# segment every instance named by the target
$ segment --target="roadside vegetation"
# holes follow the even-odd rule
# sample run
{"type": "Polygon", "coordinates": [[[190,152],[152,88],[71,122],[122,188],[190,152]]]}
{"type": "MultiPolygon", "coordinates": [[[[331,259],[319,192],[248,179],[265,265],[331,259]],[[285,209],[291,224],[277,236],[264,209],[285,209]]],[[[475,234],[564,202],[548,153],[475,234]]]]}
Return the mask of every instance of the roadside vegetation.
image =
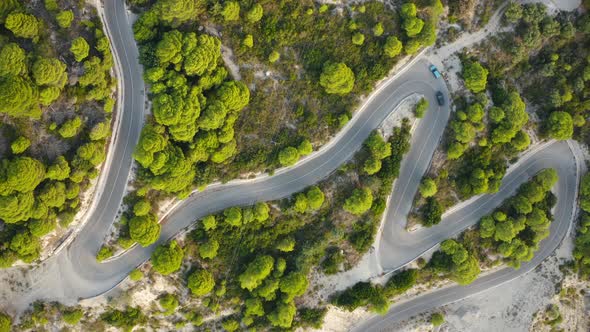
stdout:
{"type": "MultiPolygon", "coordinates": [[[[157,216],[161,203],[166,199],[187,197],[196,188],[202,189],[211,182],[253,176],[258,172],[272,172],[278,167],[291,166],[325,142],[348,122],[362,97],[369,93],[377,81],[385,77],[400,59],[434,43],[438,18],[442,11],[442,4],[438,1],[417,5],[407,2],[397,11],[375,0],[353,7],[316,4],[312,1],[250,1],[243,3],[228,1],[222,4],[210,1],[161,0],[155,2],[129,1],[140,14],[134,27],[152,103],[152,114],[145,126],[134,156],[139,165],[134,191],[125,198],[127,208],[118,224],[117,236],[106,246],[114,251],[127,249],[135,243],[147,247],[158,239],[160,230],[157,216]]],[[[378,172],[384,156],[376,155],[365,163],[365,172],[378,172]]]]}
{"type": "Polygon", "coordinates": [[[359,307],[367,307],[375,313],[385,314],[396,298],[416,286],[431,285],[450,280],[460,285],[466,285],[475,281],[482,269],[489,269],[503,263],[518,269],[522,263],[532,259],[540,241],[549,235],[549,229],[552,219],[551,210],[556,202],[556,198],[550,190],[557,180],[557,172],[552,169],[545,169],[537,174],[529,181],[520,186],[516,195],[508,199],[491,214],[482,218],[477,225],[463,232],[455,239],[449,239],[442,242],[439,250],[434,253],[428,262],[418,259],[416,267],[397,272],[382,285],[369,282],[360,282],[332,297],[331,303],[352,312],[359,307]]]}
{"type": "Polygon", "coordinates": [[[576,235],[574,252],[573,252],[576,265],[576,270],[581,277],[587,280],[590,276],[590,232],[588,232],[590,225],[590,175],[586,174],[582,179],[579,192],[579,202],[581,211],[579,217],[579,222],[576,235]]]}
{"type": "Polygon", "coordinates": [[[0,4],[0,96],[0,267],[7,268],[17,261],[28,263],[36,261],[44,250],[51,250],[65,233],[83,203],[84,193],[92,184],[106,155],[105,146],[110,136],[112,111],[115,103],[114,95],[115,82],[110,73],[113,61],[108,41],[94,7],[69,0],[47,0],[34,2],[11,0],[0,4]]]}

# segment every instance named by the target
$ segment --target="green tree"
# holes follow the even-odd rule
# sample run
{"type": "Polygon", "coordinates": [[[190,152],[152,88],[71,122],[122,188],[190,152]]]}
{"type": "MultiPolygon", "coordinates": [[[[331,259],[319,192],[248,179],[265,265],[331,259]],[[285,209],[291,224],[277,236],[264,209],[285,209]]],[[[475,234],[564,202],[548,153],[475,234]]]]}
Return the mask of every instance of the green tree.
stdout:
{"type": "Polygon", "coordinates": [[[68,178],[71,170],[67,161],[62,155],[56,158],[54,163],[47,168],[46,177],[52,180],[64,180],[68,178]]]}
{"type": "Polygon", "coordinates": [[[309,155],[312,151],[313,153],[313,147],[311,143],[308,139],[304,139],[299,145],[297,149],[300,156],[304,156],[309,155]]]}
{"type": "Polygon", "coordinates": [[[263,202],[259,202],[255,204],[254,209],[254,216],[257,221],[262,222],[266,221],[269,217],[269,213],[270,209],[268,205],[263,202]]]}
{"type": "Polygon", "coordinates": [[[142,312],[139,308],[127,307],[125,311],[123,311],[112,309],[104,313],[100,316],[101,320],[109,324],[123,329],[127,331],[133,330],[133,326],[140,325],[146,324],[147,318],[142,312]]]}
{"type": "Polygon", "coordinates": [[[547,123],[547,131],[550,137],[560,140],[565,140],[570,139],[573,135],[573,120],[570,114],[566,112],[560,111],[553,111],[549,116],[547,123]]]}
{"type": "Polygon", "coordinates": [[[330,63],[325,65],[320,77],[320,85],[325,88],[326,93],[331,94],[345,95],[351,92],[353,88],[355,80],[354,72],[344,63],[330,63]]]}
{"type": "Polygon", "coordinates": [[[249,298],[244,301],[244,308],[245,306],[244,315],[247,316],[256,316],[261,317],[265,315],[263,304],[260,298],[249,298]]]}
{"type": "Polygon", "coordinates": [[[383,289],[386,296],[389,297],[402,294],[413,287],[417,283],[418,270],[414,269],[407,269],[400,272],[395,273],[386,283],[383,289]]]}
{"type": "Polygon", "coordinates": [[[346,211],[355,215],[361,215],[370,209],[372,205],[373,200],[373,196],[371,190],[366,187],[358,188],[353,191],[351,197],[347,198],[344,204],[344,208],[346,211]]]}
{"type": "Polygon", "coordinates": [[[243,45],[249,48],[252,48],[254,46],[254,42],[253,37],[251,34],[247,34],[244,38],[242,42],[243,45]]]}
{"type": "Polygon", "coordinates": [[[28,14],[15,12],[8,15],[4,23],[5,27],[13,33],[17,37],[30,39],[34,39],[38,37],[39,33],[39,22],[35,16],[28,14]]]}
{"type": "Polygon", "coordinates": [[[374,157],[375,156],[370,156],[370,157],[366,159],[363,166],[363,170],[364,170],[366,174],[371,175],[375,174],[381,170],[382,164],[381,160],[374,157]]]}
{"type": "Polygon", "coordinates": [[[234,1],[226,1],[222,11],[221,14],[226,22],[239,20],[240,8],[240,6],[238,2],[234,1]]]}
{"type": "Polygon", "coordinates": [[[211,230],[216,228],[217,224],[216,220],[214,215],[208,215],[202,219],[202,223],[204,228],[206,231],[211,230]]]}
{"type": "Polygon", "coordinates": [[[215,285],[215,281],[213,275],[208,271],[203,269],[199,269],[189,275],[187,283],[188,287],[191,291],[193,295],[198,296],[203,296],[209,293],[214,289],[215,285]]]}
{"type": "Polygon", "coordinates": [[[39,160],[28,157],[16,157],[9,161],[5,167],[3,176],[5,177],[4,184],[0,186],[0,194],[4,195],[8,195],[15,191],[23,193],[32,191],[42,182],[45,177],[45,166],[39,160]]]}
{"type": "Polygon", "coordinates": [[[12,318],[8,315],[4,313],[0,312],[0,332],[10,332],[12,323],[12,318]]]}
{"type": "Polygon", "coordinates": [[[281,279],[279,289],[280,287],[281,292],[285,294],[284,302],[291,302],[295,297],[300,296],[304,294],[308,286],[308,282],[307,278],[305,274],[301,272],[291,272],[281,279]]]}
{"type": "Polygon", "coordinates": [[[418,35],[422,30],[425,24],[424,21],[416,17],[409,17],[411,18],[404,19],[403,22],[403,28],[406,32],[407,37],[414,37],[418,35]]]}
{"type": "Polygon", "coordinates": [[[274,259],[268,255],[261,255],[263,256],[258,256],[251,262],[247,266],[244,272],[239,275],[238,279],[240,283],[241,288],[247,289],[251,291],[258,287],[270,274],[272,271],[274,263],[274,259]]]}
{"type": "Polygon", "coordinates": [[[181,63],[182,59],[183,36],[182,32],[177,30],[173,30],[164,33],[161,39],[156,46],[155,54],[159,61],[159,63],[165,67],[170,63],[175,64],[181,63]]]}
{"type": "Polygon", "coordinates": [[[286,303],[281,302],[277,304],[277,305],[274,311],[270,313],[267,317],[270,322],[273,326],[284,328],[290,328],[296,312],[296,307],[292,302],[286,303]]]}
{"type": "Polygon", "coordinates": [[[62,315],[64,322],[70,325],[77,325],[79,322],[84,316],[84,311],[81,309],[68,309],[63,312],[62,315]]]}
{"type": "Polygon", "coordinates": [[[32,69],[32,73],[34,78],[37,85],[54,86],[59,88],[63,88],[67,81],[66,65],[58,59],[54,58],[38,58],[34,63],[32,69]]]}
{"type": "Polygon", "coordinates": [[[167,244],[161,245],[156,248],[152,254],[151,257],[152,264],[155,271],[161,274],[166,275],[170,274],[178,270],[181,266],[184,253],[182,249],[175,240],[173,240],[167,244]]]}
{"type": "Polygon", "coordinates": [[[228,224],[235,227],[238,227],[242,225],[242,212],[240,208],[238,207],[233,207],[226,209],[224,212],[224,217],[225,217],[224,221],[228,224]]]}
{"type": "Polygon", "coordinates": [[[38,98],[38,90],[30,81],[16,76],[8,76],[0,78],[0,112],[7,114],[7,115],[19,117],[26,116],[39,118],[41,113],[37,104],[38,98]]]}
{"type": "Polygon", "coordinates": [[[522,17],[523,15],[523,9],[521,4],[511,1],[510,1],[504,13],[504,20],[509,23],[515,23],[519,21],[522,17]]]}
{"type": "Polygon", "coordinates": [[[430,197],[426,199],[426,204],[422,208],[421,215],[422,213],[422,222],[424,226],[429,227],[438,224],[441,220],[443,211],[442,207],[436,198],[430,197]]]}
{"type": "Polygon", "coordinates": [[[307,211],[308,207],[308,201],[306,195],[302,193],[298,193],[295,197],[293,208],[296,212],[301,213],[303,213],[307,211]]]}
{"type": "Polygon", "coordinates": [[[435,181],[433,179],[429,178],[424,178],[420,184],[419,189],[420,193],[422,197],[427,198],[433,196],[437,193],[437,185],[435,181]]]}
{"type": "Polygon", "coordinates": [[[28,231],[22,231],[13,236],[10,242],[9,248],[17,254],[18,258],[22,260],[26,263],[30,263],[34,261],[39,258],[41,247],[39,240],[28,231]]]}
{"type": "Polygon", "coordinates": [[[430,319],[431,324],[436,327],[442,325],[444,322],[444,316],[440,313],[433,313],[430,319]]]}
{"type": "Polygon", "coordinates": [[[51,105],[52,103],[60,97],[61,92],[60,88],[54,87],[45,87],[40,90],[39,97],[39,101],[42,105],[47,106],[51,105]]]}
{"type": "Polygon", "coordinates": [[[400,54],[403,46],[402,43],[397,37],[393,36],[389,36],[386,40],[384,47],[384,52],[388,57],[393,58],[400,54]]]}
{"type": "Polygon", "coordinates": [[[68,120],[61,125],[58,131],[61,137],[66,138],[70,138],[76,136],[82,124],[82,119],[78,116],[77,116],[72,119],[68,120]]]}
{"type": "Polygon", "coordinates": [[[264,11],[262,6],[256,2],[247,13],[246,16],[247,21],[251,23],[255,23],[261,20],[263,16],[264,11]]]}
{"type": "Polygon", "coordinates": [[[129,220],[129,230],[130,238],[138,243],[143,247],[147,247],[156,242],[160,235],[161,227],[157,220],[156,216],[152,214],[148,214],[144,215],[137,215],[129,220]]]}
{"type": "Polygon", "coordinates": [[[160,306],[164,309],[164,315],[172,315],[176,310],[179,305],[179,302],[177,297],[173,294],[167,293],[160,298],[159,301],[160,306]]]}
{"type": "Polygon", "coordinates": [[[28,72],[27,66],[26,53],[18,44],[14,43],[6,43],[0,51],[0,76],[6,76],[10,75],[17,76],[24,75],[28,72]]]}
{"type": "Polygon", "coordinates": [[[66,198],[66,193],[65,195],[66,187],[63,182],[45,182],[41,188],[37,197],[39,200],[49,207],[56,207],[58,208],[63,206],[65,202],[66,198]]]}
{"type": "Polygon", "coordinates": [[[372,29],[373,35],[377,37],[381,36],[384,32],[384,30],[383,26],[381,22],[378,22],[372,29]]]}
{"type": "Polygon", "coordinates": [[[429,104],[428,100],[423,97],[423,98],[420,99],[416,105],[415,108],[414,112],[417,118],[422,118],[427,110],[428,110],[429,104]]]}
{"type": "Polygon", "coordinates": [[[96,256],[96,260],[99,262],[101,262],[113,256],[114,253],[112,248],[111,248],[107,246],[102,246],[98,252],[96,256]]]}
{"type": "Polygon", "coordinates": [[[364,143],[371,153],[375,158],[380,160],[385,158],[391,156],[392,151],[391,144],[385,141],[378,131],[373,131],[369,137],[364,143]]]}
{"type": "Polygon", "coordinates": [[[219,247],[219,243],[217,240],[213,239],[209,239],[207,242],[203,243],[199,246],[199,254],[201,258],[206,259],[211,259],[216,258],[219,247]]]}
{"type": "Polygon", "coordinates": [[[222,322],[222,326],[224,330],[228,332],[232,332],[236,331],[240,328],[240,324],[236,319],[232,318],[227,318],[229,319],[224,319],[222,322]]]}
{"type": "Polygon", "coordinates": [[[476,93],[486,90],[488,70],[482,66],[479,62],[473,61],[469,61],[464,64],[462,74],[466,87],[473,92],[476,93]]]}
{"type": "Polygon", "coordinates": [[[82,37],[76,37],[72,42],[72,43],[70,47],[70,52],[74,55],[75,61],[80,62],[87,58],[89,54],[90,48],[90,47],[87,41],[82,37]]]}
{"type": "Polygon", "coordinates": [[[160,19],[169,24],[177,25],[186,21],[194,18],[205,9],[203,4],[201,1],[187,0],[158,0],[156,8],[155,15],[160,15],[160,19]]]}
{"type": "Polygon", "coordinates": [[[293,147],[286,147],[279,152],[279,161],[281,165],[286,166],[291,166],[295,164],[299,159],[299,150],[293,147]]]}
{"type": "Polygon", "coordinates": [[[511,146],[518,151],[524,151],[530,144],[531,143],[530,138],[528,134],[522,130],[520,130],[510,142],[511,146]]]}
{"type": "Polygon", "coordinates": [[[352,43],[359,46],[364,44],[365,38],[365,37],[362,33],[358,32],[352,36],[352,43]]]}
{"type": "Polygon", "coordinates": [[[238,111],[244,108],[249,103],[250,93],[248,88],[243,82],[237,81],[231,81],[229,82],[224,82],[219,88],[216,92],[218,98],[225,106],[228,110],[233,111],[238,111]]]}
{"type": "Polygon", "coordinates": [[[325,197],[323,193],[320,188],[316,186],[313,186],[307,191],[306,196],[307,196],[308,208],[312,210],[316,210],[320,209],[324,202],[325,197]]]}
{"type": "Polygon", "coordinates": [[[150,211],[151,210],[151,206],[150,202],[146,199],[142,199],[140,200],[134,204],[133,209],[133,213],[137,216],[143,216],[147,215],[150,211]]]}
{"type": "Polygon", "coordinates": [[[270,63],[274,63],[279,60],[280,57],[280,53],[275,50],[274,50],[269,54],[268,59],[268,60],[270,63]]]}
{"type": "Polygon", "coordinates": [[[74,14],[71,10],[67,10],[65,11],[61,11],[56,15],[56,19],[59,26],[62,28],[66,29],[70,27],[72,22],[74,18],[74,14]]]}
{"type": "Polygon", "coordinates": [[[31,144],[31,141],[27,138],[23,136],[19,136],[18,138],[11,143],[11,150],[13,154],[20,154],[27,150],[31,144]]]}
{"type": "Polygon", "coordinates": [[[144,276],[140,269],[133,269],[129,274],[129,276],[130,280],[134,281],[138,281],[142,279],[144,276]]]}
{"type": "Polygon", "coordinates": [[[94,125],[94,127],[90,130],[89,137],[91,140],[96,141],[101,140],[107,138],[110,134],[110,125],[109,121],[104,121],[98,123],[94,125]]]}

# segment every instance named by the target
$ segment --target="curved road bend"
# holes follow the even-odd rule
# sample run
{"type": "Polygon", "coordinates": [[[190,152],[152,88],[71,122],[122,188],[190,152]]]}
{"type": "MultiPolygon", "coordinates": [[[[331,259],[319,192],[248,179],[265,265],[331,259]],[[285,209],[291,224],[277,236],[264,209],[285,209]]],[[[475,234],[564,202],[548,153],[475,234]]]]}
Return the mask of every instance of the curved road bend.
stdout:
{"type": "MultiPolygon", "coordinates": [[[[439,225],[412,233],[403,231],[404,216],[387,224],[379,250],[381,261],[388,267],[395,269],[414,259],[416,254],[424,251],[453,236],[476,222],[483,216],[489,213],[505,199],[515,193],[518,186],[544,168],[556,168],[560,178],[553,190],[558,199],[553,211],[554,219],[550,227],[550,236],[542,241],[539,249],[531,261],[523,264],[520,269],[516,270],[508,267],[481,277],[468,286],[454,285],[393,305],[385,316],[376,315],[354,327],[352,331],[387,331],[391,324],[410,318],[419,313],[434,309],[495,287],[528,273],[555,251],[570,228],[574,215],[577,192],[578,178],[583,161],[574,157],[578,154],[574,150],[580,148],[573,142],[554,142],[542,149],[523,156],[520,163],[508,172],[498,193],[481,196],[466,207],[445,216],[439,225]]],[[[405,204],[398,204],[387,212],[396,218],[403,210],[405,204]]]]}

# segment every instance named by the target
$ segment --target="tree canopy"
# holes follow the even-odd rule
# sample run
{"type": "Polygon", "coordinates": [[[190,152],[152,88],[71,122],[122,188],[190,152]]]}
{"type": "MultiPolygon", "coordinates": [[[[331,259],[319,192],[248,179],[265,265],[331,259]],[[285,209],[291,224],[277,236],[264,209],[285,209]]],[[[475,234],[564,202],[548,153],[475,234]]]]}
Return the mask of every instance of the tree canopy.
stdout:
{"type": "Polygon", "coordinates": [[[565,140],[570,139],[573,135],[573,120],[570,114],[566,112],[560,111],[555,111],[550,114],[547,123],[547,131],[550,137],[556,139],[561,140],[565,140]]]}
{"type": "Polygon", "coordinates": [[[325,88],[326,93],[333,94],[345,95],[351,92],[353,88],[355,79],[354,73],[352,71],[345,63],[330,63],[329,64],[325,64],[320,78],[320,85],[325,88]]]}
{"type": "Polygon", "coordinates": [[[364,213],[370,209],[372,205],[373,200],[373,196],[371,190],[365,187],[361,188],[354,189],[351,196],[347,198],[344,204],[344,209],[349,212],[356,215],[360,215],[364,213]]]}
{"type": "Polygon", "coordinates": [[[465,82],[465,86],[470,90],[475,93],[483,91],[486,89],[487,82],[488,70],[482,66],[479,62],[473,61],[467,61],[463,66],[462,75],[465,82]]]}
{"type": "Polygon", "coordinates": [[[198,296],[203,296],[211,292],[215,286],[215,281],[213,275],[209,271],[202,269],[198,269],[189,275],[187,282],[187,286],[191,291],[193,295],[198,296]]]}
{"type": "Polygon", "coordinates": [[[155,271],[161,274],[166,275],[170,274],[178,270],[181,266],[184,253],[182,249],[175,240],[174,240],[166,244],[164,244],[157,247],[152,254],[151,257],[152,264],[155,271]]]}

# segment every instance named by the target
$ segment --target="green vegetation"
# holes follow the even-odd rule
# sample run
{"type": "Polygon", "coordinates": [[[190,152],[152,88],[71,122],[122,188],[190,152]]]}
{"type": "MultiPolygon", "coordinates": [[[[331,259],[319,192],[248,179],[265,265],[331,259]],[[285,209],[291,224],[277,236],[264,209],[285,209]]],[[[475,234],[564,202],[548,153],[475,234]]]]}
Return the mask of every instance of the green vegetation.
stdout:
{"type": "Polygon", "coordinates": [[[541,121],[539,133],[542,138],[548,137],[560,140],[573,138],[587,141],[590,126],[586,122],[588,108],[584,93],[589,77],[588,55],[590,54],[586,47],[581,47],[587,42],[590,28],[588,15],[576,13],[560,13],[554,16],[547,12],[545,5],[538,3],[525,4],[511,3],[504,14],[504,21],[515,28],[513,32],[501,33],[493,42],[489,41],[481,47],[480,57],[490,70],[491,80],[502,79],[513,80],[520,88],[522,95],[535,106],[536,112],[541,121]]]}
{"type": "MultiPolygon", "coordinates": [[[[332,64],[326,64],[323,69],[320,79],[320,85],[325,88],[326,93],[331,94],[337,94],[344,95],[350,93],[353,89],[355,77],[351,69],[345,63],[334,63],[332,64]]],[[[364,36],[360,33],[360,38],[356,38],[356,43],[353,36],[353,43],[361,45],[364,41],[364,36]]],[[[354,36],[358,36],[358,34],[354,36]]]]}
{"type": "Polygon", "coordinates": [[[346,200],[344,205],[344,209],[349,212],[356,215],[361,215],[370,209],[372,205],[373,199],[372,191],[368,188],[360,188],[353,191],[351,196],[346,200]]]}
{"type": "Polygon", "coordinates": [[[586,279],[590,278],[590,232],[588,232],[588,227],[590,227],[590,175],[586,174],[582,178],[579,190],[579,202],[582,213],[581,211],[575,242],[575,247],[573,252],[576,263],[576,268],[580,276],[586,279]]]}
{"type": "Polygon", "coordinates": [[[4,313],[0,312],[0,332],[10,332],[11,330],[12,321],[11,317],[4,313]]]}
{"type": "Polygon", "coordinates": [[[143,279],[144,276],[140,269],[133,269],[129,274],[129,276],[130,280],[134,281],[138,281],[142,279],[143,279]]]}
{"type": "MultiPolygon", "coordinates": [[[[3,139],[0,145],[0,219],[6,225],[0,232],[0,267],[10,267],[17,259],[29,263],[37,260],[41,252],[41,237],[51,233],[58,239],[66,232],[80,206],[80,196],[98,174],[98,167],[105,157],[105,146],[109,133],[90,137],[90,131],[97,122],[109,128],[111,118],[104,108],[113,101],[114,80],[109,76],[113,61],[100,20],[90,9],[91,5],[80,4],[79,10],[71,11],[61,7],[70,4],[49,2],[48,6],[23,6],[19,0],[11,0],[0,6],[0,21],[5,27],[1,34],[0,51],[0,112],[4,115],[0,131],[3,139]],[[92,58],[92,74],[88,70],[88,60],[79,65],[70,54],[61,52],[75,38],[83,38],[87,41],[88,53],[92,58]],[[84,24],[79,16],[83,11],[85,16],[84,24]]],[[[97,259],[104,259],[108,253],[104,248],[97,259]]]]}
{"type": "Polygon", "coordinates": [[[173,294],[167,293],[160,297],[159,302],[160,307],[164,310],[163,315],[168,316],[174,314],[179,305],[179,301],[178,298],[173,294]]]}
{"type": "Polygon", "coordinates": [[[464,63],[463,68],[462,75],[465,82],[465,86],[474,93],[482,92],[486,89],[488,70],[482,66],[479,62],[474,62],[471,61],[464,63]]]}
{"type": "Polygon", "coordinates": [[[445,321],[444,317],[442,313],[434,313],[433,315],[432,313],[430,320],[431,324],[435,327],[442,325],[445,321]]]}
{"type": "Polygon", "coordinates": [[[188,278],[188,287],[191,291],[193,295],[198,296],[202,296],[207,294],[211,292],[215,286],[215,282],[214,278],[212,274],[206,270],[199,270],[192,273],[188,278]]]}
{"type": "Polygon", "coordinates": [[[97,254],[96,259],[99,262],[101,262],[108,258],[112,257],[114,253],[111,247],[104,246],[102,247],[101,247],[97,254]]]}
{"type": "Polygon", "coordinates": [[[147,321],[147,317],[143,314],[139,308],[127,307],[124,311],[113,309],[109,310],[101,315],[101,320],[110,325],[127,330],[132,330],[134,326],[140,325],[144,325],[147,321]]]}
{"type": "Polygon", "coordinates": [[[416,117],[418,118],[422,118],[428,109],[429,108],[429,104],[428,100],[423,97],[419,101],[416,105],[414,111],[416,117]]]}
{"type": "Polygon", "coordinates": [[[157,247],[152,254],[151,257],[152,266],[155,271],[163,275],[167,275],[179,270],[181,266],[184,253],[182,249],[177,242],[173,240],[167,244],[164,244],[157,247]]]}
{"type": "Polygon", "coordinates": [[[76,309],[72,310],[67,310],[62,313],[63,321],[70,325],[74,325],[78,324],[80,320],[84,317],[84,313],[82,309],[76,309]]]}

